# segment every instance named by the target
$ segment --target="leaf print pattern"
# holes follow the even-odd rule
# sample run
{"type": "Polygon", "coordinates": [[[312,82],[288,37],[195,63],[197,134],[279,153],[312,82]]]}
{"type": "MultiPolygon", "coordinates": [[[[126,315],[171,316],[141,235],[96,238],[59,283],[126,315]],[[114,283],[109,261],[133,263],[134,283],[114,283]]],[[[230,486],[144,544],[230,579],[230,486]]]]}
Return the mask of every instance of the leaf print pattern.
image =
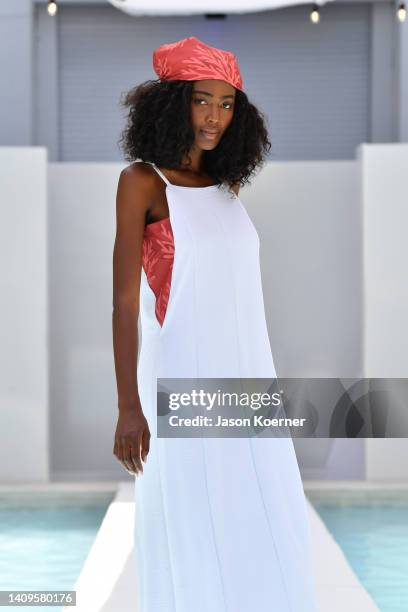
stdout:
{"type": "Polygon", "coordinates": [[[157,319],[162,327],[166,312],[170,293],[171,281],[174,257],[174,242],[170,219],[165,217],[165,219],[149,224],[145,228],[142,250],[142,265],[147,277],[148,283],[152,290],[156,298],[155,313],[157,319]]]}
{"type": "Polygon", "coordinates": [[[197,49],[195,56],[187,58],[182,61],[185,78],[204,78],[204,75],[212,75],[212,79],[217,77],[213,75],[222,75],[227,81],[234,83],[237,87],[240,80],[240,76],[232,53],[224,52],[214,48],[210,53],[206,48],[201,49],[197,49]]]}
{"type": "Polygon", "coordinates": [[[243,89],[243,83],[236,57],[233,53],[207,45],[195,37],[189,37],[173,43],[163,44],[153,52],[153,66],[156,73],[161,79],[178,80],[194,80],[215,79],[225,80],[238,89],[243,89]]]}
{"type": "Polygon", "coordinates": [[[155,67],[155,69],[156,73],[161,77],[159,78],[165,79],[170,77],[170,68],[167,57],[165,56],[163,57],[158,57],[155,67]]]}

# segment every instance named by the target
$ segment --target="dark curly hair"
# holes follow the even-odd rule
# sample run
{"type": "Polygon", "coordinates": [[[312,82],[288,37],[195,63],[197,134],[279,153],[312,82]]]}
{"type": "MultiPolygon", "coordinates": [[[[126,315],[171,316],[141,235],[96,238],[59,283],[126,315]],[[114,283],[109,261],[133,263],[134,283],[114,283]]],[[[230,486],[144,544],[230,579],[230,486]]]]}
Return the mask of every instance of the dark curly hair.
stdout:
{"type": "MultiPolygon", "coordinates": [[[[194,141],[194,133],[191,123],[191,99],[194,81],[178,80],[147,80],[122,95],[120,104],[129,108],[126,126],[121,135],[119,143],[127,161],[133,161],[137,159],[154,163],[158,166],[171,169],[180,169],[183,157],[188,154],[194,141]]],[[[251,181],[247,180],[263,162],[271,147],[263,115],[248,99],[244,92],[237,89],[233,117],[217,146],[212,150],[203,152],[203,170],[217,183],[227,183],[229,187],[238,182],[242,186],[251,181]]]]}

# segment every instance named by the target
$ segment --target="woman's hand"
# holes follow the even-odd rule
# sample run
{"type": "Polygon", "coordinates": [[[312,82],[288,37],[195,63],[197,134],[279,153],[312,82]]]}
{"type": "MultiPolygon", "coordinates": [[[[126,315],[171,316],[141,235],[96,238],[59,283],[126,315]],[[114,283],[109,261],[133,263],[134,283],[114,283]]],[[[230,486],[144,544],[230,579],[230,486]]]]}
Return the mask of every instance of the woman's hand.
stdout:
{"type": "Polygon", "coordinates": [[[150,432],[148,423],[142,411],[139,400],[128,406],[120,408],[115,434],[114,448],[113,453],[129,473],[135,475],[143,474],[142,460],[146,463],[147,455],[149,451],[150,439],[150,432]]]}

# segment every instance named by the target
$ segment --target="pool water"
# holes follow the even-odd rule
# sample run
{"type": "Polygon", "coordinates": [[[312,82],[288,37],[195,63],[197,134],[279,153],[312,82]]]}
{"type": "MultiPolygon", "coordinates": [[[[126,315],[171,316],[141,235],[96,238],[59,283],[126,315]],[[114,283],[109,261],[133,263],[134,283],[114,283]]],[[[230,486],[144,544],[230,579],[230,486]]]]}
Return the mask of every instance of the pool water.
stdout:
{"type": "MultiPolygon", "coordinates": [[[[0,590],[72,590],[93,542],[108,507],[114,496],[113,492],[103,492],[73,493],[69,492],[47,493],[0,493],[0,590]]],[[[4,606],[1,610],[15,610],[31,612],[42,609],[51,612],[58,612],[63,609],[61,604],[57,606],[4,606]]]]}
{"type": "Polygon", "coordinates": [[[408,612],[408,491],[314,491],[310,490],[305,493],[346,556],[356,575],[382,612],[408,612]]]}

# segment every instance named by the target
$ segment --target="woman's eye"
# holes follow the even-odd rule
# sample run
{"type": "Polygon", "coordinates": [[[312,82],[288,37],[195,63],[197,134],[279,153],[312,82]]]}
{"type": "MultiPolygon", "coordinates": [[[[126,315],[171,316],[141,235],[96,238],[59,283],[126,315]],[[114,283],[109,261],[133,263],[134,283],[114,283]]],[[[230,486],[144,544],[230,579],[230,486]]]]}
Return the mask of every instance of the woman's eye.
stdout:
{"type": "MultiPolygon", "coordinates": [[[[232,103],[225,102],[224,104],[223,102],[223,107],[226,108],[225,104],[226,106],[227,104],[227,110],[230,110],[232,107],[232,103]]],[[[200,104],[200,102],[206,102],[204,103],[208,102],[204,99],[195,98],[194,101],[195,103],[200,104]]]]}

